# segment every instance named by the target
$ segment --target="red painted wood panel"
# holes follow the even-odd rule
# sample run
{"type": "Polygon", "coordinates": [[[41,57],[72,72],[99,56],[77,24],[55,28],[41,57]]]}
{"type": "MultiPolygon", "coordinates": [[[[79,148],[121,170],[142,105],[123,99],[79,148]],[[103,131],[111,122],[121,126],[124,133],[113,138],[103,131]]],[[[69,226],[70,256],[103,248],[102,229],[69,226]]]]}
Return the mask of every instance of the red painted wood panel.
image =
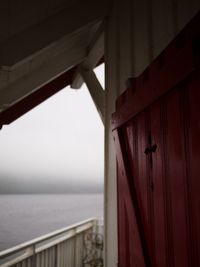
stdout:
{"type": "Polygon", "coordinates": [[[129,184],[129,179],[126,168],[124,164],[124,148],[122,148],[118,133],[117,132],[114,136],[117,145],[118,151],[118,188],[118,229],[119,233],[118,235],[119,239],[118,240],[123,246],[119,252],[120,267],[137,266],[141,266],[141,267],[145,266],[145,258],[144,253],[142,247],[140,235],[140,231],[138,228],[138,222],[136,218],[135,210],[132,204],[132,199],[133,195],[131,194],[131,190],[129,184]],[[134,251],[131,249],[134,244],[134,251]]]}
{"type": "Polygon", "coordinates": [[[170,210],[172,230],[172,235],[173,239],[172,241],[173,249],[172,254],[174,261],[174,266],[189,266],[188,258],[189,245],[188,241],[187,230],[187,203],[185,173],[184,164],[185,166],[184,157],[184,145],[182,141],[182,136],[184,133],[184,131],[181,118],[182,114],[181,115],[180,98],[181,96],[179,90],[175,90],[166,97],[166,120],[165,124],[166,128],[166,144],[167,162],[165,162],[165,167],[167,183],[169,198],[170,206],[170,210]]]}
{"type": "Polygon", "coordinates": [[[127,152],[128,157],[131,162],[130,166],[131,166],[132,175],[134,178],[134,182],[136,190],[136,194],[143,224],[145,237],[146,240],[150,249],[148,253],[151,253],[152,243],[151,237],[152,233],[151,228],[151,215],[150,211],[151,199],[151,192],[147,189],[150,188],[150,179],[148,169],[149,168],[147,160],[144,153],[147,144],[146,142],[148,133],[147,114],[146,112],[143,112],[128,123],[128,124],[124,130],[124,137],[128,145],[127,152]]]}
{"type": "Polygon", "coordinates": [[[149,130],[152,136],[152,144],[157,144],[157,151],[153,154],[152,163],[153,167],[150,169],[151,173],[152,189],[151,191],[153,199],[153,207],[152,207],[154,215],[154,226],[153,224],[154,232],[154,238],[155,260],[158,266],[162,266],[164,267],[171,266],[169,254],[167,248],[167,234],[166,232],[169,225],[167,222],[168,216],[167,217],[166,196],[166,183],[165,178],[164,167],[163,169],[165,159],[161,148],[163,147],[163,136],[164,132],[163,121],[163,105],[162,101],[160,101],[153,105],[150,110],[150,115],[151,127],[149,130]]]}
{"type": "MultiPolygon", "coordinates": [[[[113,117],[113,131],[115,142],[118,166],[118,220],[119,242],[119,266],[124,267],[140,266],[177,267],[187,267],[200,266],[200,144],[200,63],[196,48],[197,40],[200,40],[199,27],[190,23],[190,27],[181,33],[164,52],[165,56],[164,62],[159,65],[161,58],[156,59],[140,77],[136,78],[130,87],[119,99],[117,103],[117,110],[113,117]],[[183,51],[188,56],[179,58],[183,51]],[[161,72],[162,79],[157,78],[161,72]],[[175,69],[178,77],[173,73],[175,69]],[[158,93],[158,83],[160,88],[158,93]],[[170,70],[169,66],[173,66],[170,70]],[[182,49],[182,52],[177,49],[182,49]]],[[[200,21],[200,14],[198,19],[194,19],[193,23],[200,21]]]]}
{"type": "Polygon", "coordinates": [[[200,73],[198,72],[192,81],[188,83],[186,92],[185,97],[185,103],[186,107],[185,111],[186,123],[186,160],[187,173],[188,201],[188,207],[190,211],[190,219],[189,223],[190,229],[190,240],[191,248],[192,266],[200,266],[200,116],[200,107],[200,73]]]}

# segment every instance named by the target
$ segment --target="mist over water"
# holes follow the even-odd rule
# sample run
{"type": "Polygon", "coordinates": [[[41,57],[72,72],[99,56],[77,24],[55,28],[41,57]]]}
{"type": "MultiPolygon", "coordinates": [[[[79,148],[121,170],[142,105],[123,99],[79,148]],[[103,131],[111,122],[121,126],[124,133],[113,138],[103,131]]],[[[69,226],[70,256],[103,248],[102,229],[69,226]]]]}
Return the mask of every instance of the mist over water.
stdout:
{"type": "Polygon", "coordinates": [[[0,179],[0,194],[67,194],[82,194],[94,194],[103,193],[103,186],[102,179],[98,178],[89,181],[83,177],[82,179],[74,179],[74,177],[70,178],[60,177],[56,178],[46,177],[36,177],[29,175],[29,177],[23,177],[15,175],[11,176],[12,175],[4,175],[0,179]]]}
{"type": "Polygon", "coordinates": [[[103,194],[58,194],[60,195],[53,194],[27,195],[23,195],[0,195],[0,210],[1,214],[0,221],[0,250],[3,250],[32,239],[67,226],[92,217],[103,218],[103,194]]]}

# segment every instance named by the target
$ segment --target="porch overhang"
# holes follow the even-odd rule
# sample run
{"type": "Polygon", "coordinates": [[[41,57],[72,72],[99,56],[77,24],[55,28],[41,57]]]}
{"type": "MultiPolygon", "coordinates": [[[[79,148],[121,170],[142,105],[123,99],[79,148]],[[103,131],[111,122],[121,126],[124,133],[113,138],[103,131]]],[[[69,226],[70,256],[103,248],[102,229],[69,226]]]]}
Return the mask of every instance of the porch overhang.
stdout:
{"type": "MultiPolygon", "coordinates": [[[[21,3],[17,7],[15,1],[10,2],[1,0],[0,9],[6,13],[1,18],[3,25],[10,25],[10,29],[4,26],[0,39],[0,128],[4,125],[12,122],[66,86],[74,84],[74,78],[78,72],[78,66],[83,63],[89,62],[92,69],[101,62],[104,53],[103,32],[104,19],[108,12],[109,6],[108,1],[93,1],[89,0],[85,1],[65,0],[58,4],[58,1],[53,0],[48,4],[52,7],[48,9],[43,8],[34,1],[28,5],[21,3]],[[32,8],[36,14],[32,16],[32,8]],[[49,15],[44,15],[46,11],[49,15]]],[[[82,77],[79,83],[83,83],[82,77]]]]}

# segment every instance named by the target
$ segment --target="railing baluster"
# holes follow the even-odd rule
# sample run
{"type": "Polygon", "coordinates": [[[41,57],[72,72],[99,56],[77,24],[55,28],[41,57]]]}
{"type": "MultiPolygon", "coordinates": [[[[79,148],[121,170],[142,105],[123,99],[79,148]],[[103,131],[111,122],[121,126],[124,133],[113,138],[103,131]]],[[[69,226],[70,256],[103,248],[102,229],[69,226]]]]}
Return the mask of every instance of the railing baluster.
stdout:
{"type": "Polygon", "coordinates": [[[32,265],[31,263],[31,267],[36,267],[36,256],[35,249],[35,245],[34,244],[32,250],[33,248],[33,253],[31,261],[32,265]]]}
{"type": "Polygon", "coordinates": [[[56,260],[57,258],[56,263],[56,267],[60,267],[60,245],[59,243],[56,247],[56,256],[57,254],[56,260]]]}
{"type": "Polygon", "coordinates": [[[76,267],[76,240],[74,237],[73,247],[74,245],[74,252],[73,253],[74,257],[73,264],[74,262],[74,267],[76,267]]]}
{"type": "Polygon", "coordinates": [[[57,260],[57,245],[56,245],[53,247],[54,251],[54,266],[57,267],[58,267],[57,260]]]}
{"type": "Polygon", "coordinates": [[[36,262],[36,266],[39,267],[41,266],[40,261],[40,253],[35,255],[36,262]]]}

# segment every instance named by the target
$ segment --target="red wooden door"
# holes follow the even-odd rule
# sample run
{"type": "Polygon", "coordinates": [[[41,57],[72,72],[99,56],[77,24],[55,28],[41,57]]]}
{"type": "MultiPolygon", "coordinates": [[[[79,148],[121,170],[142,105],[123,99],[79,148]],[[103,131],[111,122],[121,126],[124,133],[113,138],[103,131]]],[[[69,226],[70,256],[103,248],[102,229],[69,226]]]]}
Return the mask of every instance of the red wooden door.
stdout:
{"type": "Polygon", "coordinates": [[[200,20],[199,14],[184,30],[148,68],[141,76],[135,79],[124,94],[118,98],[116,112],[113,116],[113,132],[116,148],[118,172],[118,210],[119,266],[123,267],[142,266],[177,267],[200,266],[200,73],[198,52],[196,48],[200,39],[200,31],[198,27],[200,20]]]}

